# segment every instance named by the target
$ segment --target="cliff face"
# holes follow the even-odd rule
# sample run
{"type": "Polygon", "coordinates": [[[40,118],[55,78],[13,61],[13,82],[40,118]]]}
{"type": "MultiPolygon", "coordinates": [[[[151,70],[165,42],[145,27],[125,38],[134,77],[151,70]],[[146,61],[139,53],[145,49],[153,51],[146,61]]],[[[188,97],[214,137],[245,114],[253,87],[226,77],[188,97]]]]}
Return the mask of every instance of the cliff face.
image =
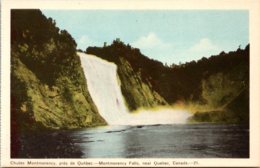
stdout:
{"type": "MultiPolygon", "coordinates": [[[[12,128],[31,128],[40,126],[52,128],[74,128],[101,125],[106,123],[103,118],[99,115],[96,107],[87,89],[87,84],[84,76],[79,57],[76,54],[76,43],[69,33],[65,30],[61,30],[55,26],[55,22],[50,18],[47,19],[39,10],[11,10],[11,112],[12,128]]],[[[177,102],[190,102],[210,106],[214,109],[212,112],[202,113],[199,112],[195,114],[192,120],[196,121],[239,122],[248,122],[249,114],[249,44],[244,50],[238,49],[237,51],[226,53],[223,52],[218,55],[179,65],[164,66],[161,62],[150,59],[142,54],[139,49],[133,48],[116,39],[110,46],[98,47],[91,47],[87,48],[86,52],[115,63],[118,67],[117,71],[121,84],[121,90],[130,111],[162,105],[173,104],[177,102]],[[236,109],[237,105],[242,108],[236,109]]]]}
{"type": "Polygon", "coordinates": [[[165,66],[160,62],[155,60],[150,59],[142,54],[139,49],[131,47],[116,39],[111,45],[102,47],[89,47],[85,52],[96,55],[102,58],[115,63],[118,65],[118,73],[122,83],[121,87],[125,98],[131,109],[136,109],[140,107],[149,107],[159,105],[180,103],[192,106],[195,117],[191,117],[191,121],[198,122],[216,122],[239,123],[249,123],[249,99],[245,97],[235,101],[241,92],[245,93],[239,97],[245,96],[249,97],[249,45],[244,49],[237,49],[237,51],[232,51],[228,53],[222,52],[218,55],[213,56],[196,61],[192,61],[184,64],[165,66]],[[240,110],[233,108],[240,105],[240,110]],[[228,104],[232,102],[232,106],[228,104]]]}
{"type": "Polygon", "coordinates": [[[135,72],[127,60],[122,57],[119,58],[118,67],[118,73],[121,83],[121,87],[122,93],[124,96],[130,110],[135,110],[139,108],[146,107],[152,107],[160,105],[166,105],[167,103],[157,92],[151,89],[151,84],[143,81],[140,75],[140,72],[135,72]]]}
{"type": "MultiPolygon", "coordinates": [[[[26,127],[32,127],[37,123],[45,127],[56,128],[73,128],[84,127],[103,124],[105,123],[103,119],[98,115],[97,110],[86,88],[85,84],[76,85],[66,76],[61,76],[57,78],[55,84],[51,86],[41,82],[34,73],[23,64],[18,58],[14,58],[16,54],[12,54],[12,74],[11,72],[12,83],[11,87],[12,93],[12,113],[15,112],[16,114],[16,121],[26,127]],[[29,120],[31,122],[27,122],[23,119],[29,120]]],[[[81,75],[80,77],[84,79],[81,75]]]]}
{"type": "Polygon", "coordinates": [[[143,68],[136,68],[134,64],[129,60],[129,57],[136,58],[136,62],[134,63],[139,63],[140,56],[136,55],[136,50],[129,46],[125,46],[122,42],[116,42],[110,46],[102,48],[94,47],[89,47],[86,52],[89,54],[97,55],[96,56],[111,62],[113,62],[118,66],[117,72],[121,83],[121,87],[122,93],[125,99],[129,109],[131,111],[137,110],[139,108],[148,108],[157,106],[162,105],[166,105],[167,103],[164,98],[153,89],[151,84],[147,78],[143,78],[142,73],[143,68]]]}
{"type": "Polygon", "coordinates": [[[237,51],[228,53],[223,53],[215,57],[211,57],[208,61],[212,68],[206,67],[208,71],[206,76],[201,80],[201,97],[208,107],[216,110],[210,111],[206,111],[202,112],[198,111],[195,114],[191,119],[191,121],[200,122],[213,122],[236,123],[249,125],[249,60],[249,45],[244,50],[238,49],[237,51]]]}
{"type": "Polygon", "coordinates": [[[11,29],[12,33],[11,50],[11,114],[12,125],[18,128],[34,128],[40,126],[52,128],[72,128],[85,127],[97,125],[104,125],[105,121],[98,113],[97,109],[90,96],[79,58],[76,54],[76,44],[72,37],[65,31],[57,28],[54,21],[46,18],[39,10],[14,10],[11,12],[12,20],[11,29]]]}

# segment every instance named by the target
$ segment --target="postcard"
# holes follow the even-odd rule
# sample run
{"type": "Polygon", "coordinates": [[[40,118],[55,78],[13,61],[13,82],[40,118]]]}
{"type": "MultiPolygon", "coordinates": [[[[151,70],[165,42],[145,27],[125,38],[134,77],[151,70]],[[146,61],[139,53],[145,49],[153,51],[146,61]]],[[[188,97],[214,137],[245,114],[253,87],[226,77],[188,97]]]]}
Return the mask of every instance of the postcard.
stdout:
{"type": "Polygon", "coordinates": [[[136,1],[102,0],[95,1],[85,0],[68,1],[64,0],[47,1],[41,0],[3,0],[1,7],[1,167],[206,167],[242,167],[255,167],[260,166],[259,102],[260,90],[259,46],[260,42],[260,2],[256,0],[247,1],[243,0],[218,1],[214,0],[165,0],[161,1],[143,0],[136,1]]]}

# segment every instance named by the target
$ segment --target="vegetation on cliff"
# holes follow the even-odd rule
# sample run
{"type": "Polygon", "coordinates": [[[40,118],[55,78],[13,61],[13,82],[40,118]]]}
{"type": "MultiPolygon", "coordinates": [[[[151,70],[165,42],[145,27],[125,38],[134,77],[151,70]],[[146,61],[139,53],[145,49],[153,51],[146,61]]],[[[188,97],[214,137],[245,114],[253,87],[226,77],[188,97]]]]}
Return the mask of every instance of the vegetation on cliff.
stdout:
{"type": "MultiPolygon", "coordinates": [[[[127,46],[122,42],[116,39],[111,46],[107,46],[102,48],[96,47],[91,47],[87,48],[86,53],[95,55],[109,61],[116,63],[118,67],[117,71],[121,82],[121,89],[129,109],[132,111],[141,108],[147,108],[154,107],[160,105],[166,105],[167,103],[152,87],[151,83],[145,78],[143,78],[143,71],[147,67],[141,67],[135,64],[142,63],[142,58],[150,60],[146,57],[140,57],[141,52],[137,49],[134,49],[128,45],[127,46]],[[130,61],[132,57],[136,59],[136,63],[135,61],[132,62],[130,61]]],[[[162,65],[159,61],[158,63],[162,65]]]]}
{"type": "Polygon", "coordinates": [[[235,101],[243,91],[243,96],[249,97],[249,45],[244,49],[239,49],[228,53],[222,52],[218,55],[212,56],[209,59],[204,57],[197,61],[192,61],[184,64],[167,66],[160,62],[149,58],[143,55],[138,48],[132,48],[128,43],[127,45],[117,39],[111,45],[102,47],[88,47],[86,50],[87,53],[95,55],[112,62],[116,63],[119,67],[118,71],[120,78],[123,83],[122,87],[122,91],[128,103],[133,109],[137,107],[135,103],[132,103],[131,97],[135,97],[135,92],[130,93],[137,85],[133,84],[129,85],[129,78],[128,76],[138,76],[141,82],[149,86],[150,92],[160,95],[163,99],[159,98],[158,100],[166,100],[167,103],[164,101],[159,101],[159,104],[187,104],[190,106],[199,107],[193,109],[196,114],[195,117],[191,118],[191,121],[220,122],[231,122],[238,123],[243,122],[248,123],[249,109],[249,99],[244,97],[242,105],[240,102],[241,110],[235,110],[230,104],[234,107],[240,101],[235,101]],[[125,67],[132,67],[132,74],[123,73],[125,67]],[[208,113],[213,117],[202,117],[208,113]],[[245,116],[243,120],[238,116],[245,116]],[[129,88],[126,87],[128,84],[129,88]]]}
{"type": "MultiPolygon", "coordinates": [[[[55,21],[50,18],[46,18],[39,10],[11,10],[11,117],[14,128],[31,128],[39,126],[54,128],[71,128],[84,127],[103,124],[105,123],[104,119],[99,115],[95,106],[87,89],[87,84],[84,76],[79,57],[76,54],[76,43],[69,33],[65,30],[61,30],[55,25],[55,21]]],[[[90,47],[86,49],[87,54],[92,54],[117,64],[118,68],[118,74],[121,84],[121,89],[130,110],[132,111],[141,108],[177,104],[188,104],[201,108],[195,108],[191,121],[216,122],[248,123],[249,113],[249,45],[244,49],[239,49],[228,53],[222,52],[218,55],[178,65],[173,64],[168,66],[156,60],[151,59],[143,55],[140,50],[122,42],[117,38],[111,45],[102,47],[90,47]]]]}
{"type": "Polygon", "coordinates": [[[74,128],[105,124],[104,120],[99,114],[95,106],[87,89],[86,79],[85,79],[79,58],[76,54],[76,43],[69,33],[65,30],[61,30],[55,26],[55,21],[50,18],[46,18],[39,10],[12,10],[11,13],[11,113],[12,129],[35,128],[39,126],[50,128],[74,128]]]}

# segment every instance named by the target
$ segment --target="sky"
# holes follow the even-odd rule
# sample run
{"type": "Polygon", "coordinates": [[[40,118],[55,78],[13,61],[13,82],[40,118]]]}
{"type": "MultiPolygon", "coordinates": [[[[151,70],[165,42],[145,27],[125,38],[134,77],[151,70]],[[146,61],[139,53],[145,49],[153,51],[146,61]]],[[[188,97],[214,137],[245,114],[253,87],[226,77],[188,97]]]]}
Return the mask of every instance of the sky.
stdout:
{"type": "Polygon", "coordinates": [[[114,39],[118,38],[125,43],[140,49],[143,54],[149,57],[171,65],[172,63],[176,64],[199,60],[203,57],[209,57],[218,54],[222,51],[227,52],[237,50],[238,47],[244,48],[249,42],[249,14],[247,10],[41,10],[46,17],[51,17],[56,21],[56,25],[61,29],[65,29],[70,33],[77,43],[79,49],[85,50],[88,46],[103,46],[104,42],[110,45],[114,39]]]}

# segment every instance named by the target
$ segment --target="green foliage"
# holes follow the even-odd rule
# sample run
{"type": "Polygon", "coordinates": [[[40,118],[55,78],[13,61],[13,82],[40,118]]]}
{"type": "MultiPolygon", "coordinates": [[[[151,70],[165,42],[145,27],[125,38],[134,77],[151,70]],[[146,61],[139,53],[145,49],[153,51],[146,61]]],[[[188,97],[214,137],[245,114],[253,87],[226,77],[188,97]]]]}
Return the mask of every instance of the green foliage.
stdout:
{"type": "MultiPolygon", "coordinates": [[[[138,88],[136,91],[133,86],[137,86],[139,80],[149,86],[151,91],[158,94],[170,104],[181,102],[187,102],[207,107],[207,109],[217,109],[206,113],[198,113],[193,119],[200,121],[206,121],[210,122],[217,121],[225,121],[234,122],[243,120],[237,119],[238,114],[233,115],[234,108],[228,110],[229,112],[217,113],[222,110],[226,110],[227,106],[244,90],[249,88],[249,45],[244,49],[240,49],[228,53],[222,52],[218,55],[212,56],[208,58],[203,58],[197,61],[192,61],[184,64],[167,66],[156,60],[150,59],[142,54],[139,49],[133,48],[129,45],[125,44],[119,40],[115,40],[110,46],[98,47],[90,47],[86,49],[87,53],[96,55],[102,58],[115,63],[119,66],[118,72],[122,83],[122,91],[128,103],[134,108],[136,108],[136,101],[135,97],[138,97],[138,88]],[[120,75],[125,70],[120,67],[120,63],[125,67],[130,67],[134,70],[128,75],[120,75]],[[137,74],[141,79],[136,80],[135,84],[131,85],[131,77],[137,74]],[[125,60],[124,64],[121,63],[121,60],[125,60]],[[129,81],[126,83],[123,81],[129,81]],[[136,95],[133,97],[130,95],[136,95]]],[[[241,109],[245,109],[240,113],[248,116],[249,111],[247,108],[241,107],[241,109]]],[[[247,106],[250,102],[244,99],[245,102],[240,106],[247,106]]]]}
{"type": "Polygon", "coordinates": [[[105,124],[103,118],[99,115],[95,106],[88,92],[86,82],[79,58],[76,54],[76,42],[66,30],[61,30],[55,25],[55,21],[50,18],[46,18],[39,10],[11,10],[11,91],[12,123],[16,123],[17,127],[21,129],[37,128],[41,127],[46,128],[74,128],[105,124]]]}
{"type": "MultiPolygon", "coordinates": [[[[93,54],[106,60],[116,63],[118,67],[117,71],[121,82],[121,89],[128,106],[129,110],[136,110],[143,107],[152,107],[160,105],[166,105],[167,103],[156,91],[152,89],[152,86],[148,79],[149,79],[150,75],[149,69],[151,69],[148,64],[142,64],[142,63],[150,60],[150,59],[142,55],[138,49],[133,48],[129,45],[126,45],[118,39],[114,41],[112,45],[101,48],[95,47],[88,47],[86,53],[93,54]],[[147,67],[141,67],[146,66],[147,67]]],[[[158,62],[160,68],[163,64],[155,60],[151,60],[156,66],[158,62]]]]}
{"type": "Polygon", "coordinates": [[[228,74],[218,73],[216,74],[210,75],[208,79],[202,80],[202,98],[206,100],[207,104],[215,108],[220,107],[226,104],[231,101],[234,97],[238,96],[238,94],[245,86],[245,84],[243,80],[239,81],[237,81],[234,79],[232,79],[232,76],[228,74]]]}
{"type": "Polygon", "coordinates": [[[220,55],[212,56],[209,58],[203,58],[197,61],[192,61],[181,65],[165,66],[160,62],[152,59],[150,59],[142,54],[139,49],[133,48],[129,45],[125,45],[123,42],[115,40],[112,45],[101,48],[97,47],[90,47],[86,49],[87,53],[96,55],[102,58],[119,64],[119,57],[122,57],[127,60],[135,72],[139,72],[143,81],[151,84],[151,88],[157,92],[165,98],[167,102],[174,103],[180,100],[199,101],[204,102],[202,94],[203,89],[202,82],[208,79],[212,75],[219,73],[226,74],[230,72],[231,78],[234,78],[234,83],[244,81],[247,86],[249,79],[249,44],[244,50],[240,49],[236,51],[227,53],[221,51],[220,55]]]}
{"type": "Polygon", "coordinates": [[[48,19],[38,10],[11,10],[11,37],[12,51],[19,53],[21,61],[36,74],[39,79],[43,82],[49,85],[53,85],[58,75],[67,74],[73,75],[78,70],[74,69],[80,64],[76,57],[76,43],[69,33],[65,30],[59,30],[55,25],[55,21],[50,18],[48,19]]]}
{"type": "Polygon", "coordinates": [[[124,96],[130,110],[137,110],[138,108],[147,107],[152,107],[160,105],[166,105],[167,103],[158,93],[152,90],[149,83],[144,82],[141,78],[141,77],[140,73],[134,71],[130,64],[122,57],[120,57],[120,60],[118,64],[118,73],[121,83],[121,87],[122,93],[124,96]]]}
{"type": "Polygon", "coordinates": [[[197,112],[191,117],[189,119],[190,122],[207,122],[224,123],[243,124],[248,126],[249,128],[249,90],[247,89],[243,89],[238,95],[238,96],[233,97],[233,99],[224,106],[224,108],[218,111],[197,112]]]}

